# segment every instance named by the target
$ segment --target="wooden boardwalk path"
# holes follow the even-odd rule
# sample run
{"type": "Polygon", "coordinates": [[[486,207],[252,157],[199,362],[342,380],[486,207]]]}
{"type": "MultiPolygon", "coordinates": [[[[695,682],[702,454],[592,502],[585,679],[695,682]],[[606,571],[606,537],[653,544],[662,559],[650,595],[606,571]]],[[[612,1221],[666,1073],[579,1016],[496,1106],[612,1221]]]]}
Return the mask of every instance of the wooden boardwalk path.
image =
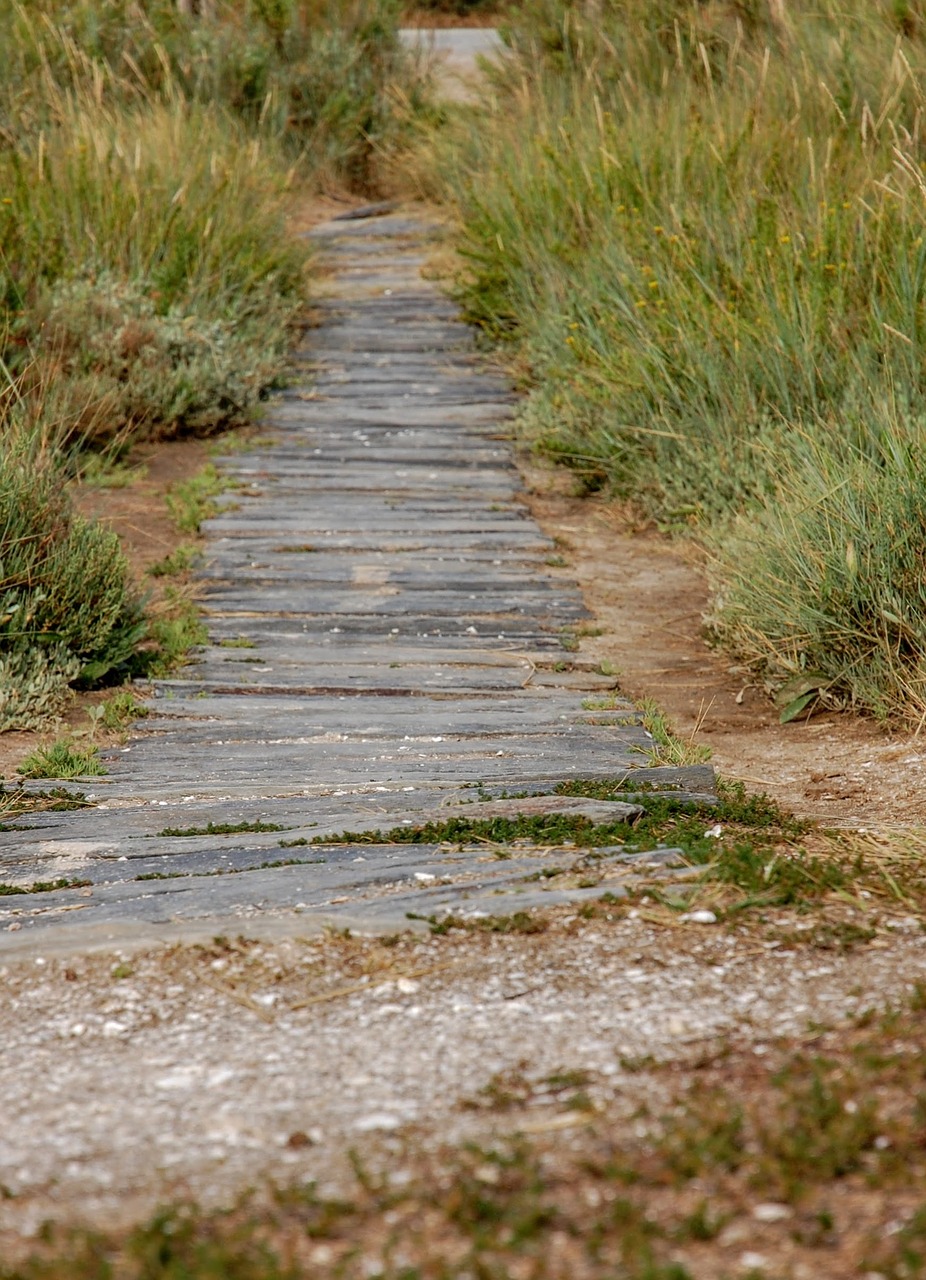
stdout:
{"type": "MultiPolygon", "coordinates": [[[[453,304],[421,274],[434,228],[416,216],[393,215],[328,223],[313,234],[331,273],[331,287],[294,357],[303,372],[266,415],[267,440],[222,461],[231,489],[227,506],[209,525],[202,598],[212,643],[179,677],[157,684],[149,717],[107,762],[108,775],[82,785],[95,804],[83,811],[36,814],[0,835],[0,881],[22,884],[76,877],[89,886],[1,899],[0,946],[22,946],[31,936],[81,942],[240,930],[306,930],[326,923],[387,930],[406,927],[408,913],[496,912],[597,894],[565,879],[537,880],[557,852],[527,849],[501,861],[478,847],[454,851],[434,845],[311,843],[315,838],[413,825],[430,818],[490,813],[485,800],[506,793],[548,794],[564,779],[617,777],[644,764],[648,740],[633,708],[610,693],[614,684],[569,649],[587,613],[578,592],[548,571],[554,549],[524,506],[506,428],[513,401],[510,385],[481,359],[453,304]],[[583,703],[604,693],[608,706],[590,710],[583,703]]],[[[702,769],[640,772],[640,778],[709,792],[712,772],[702,769]]]]}

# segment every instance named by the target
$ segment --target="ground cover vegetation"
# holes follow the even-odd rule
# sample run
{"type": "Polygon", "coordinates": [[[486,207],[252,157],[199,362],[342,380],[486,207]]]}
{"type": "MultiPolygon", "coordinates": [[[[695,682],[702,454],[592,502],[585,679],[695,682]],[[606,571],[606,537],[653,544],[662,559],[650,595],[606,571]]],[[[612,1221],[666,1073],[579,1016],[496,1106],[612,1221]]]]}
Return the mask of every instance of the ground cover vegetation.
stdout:
{"type": "Polygon", "coordinates": [[[0,78],[0,729],[37,726],[59,707],[67,687],[130,671],[147,626],[115,536],[74,515],[63,482],[88,464],[86,449],[122,450],[136,440],[209,433],[247,420],[256,400],[280,378],[292,321],[304,300],[307,249],[284,226],[291,193],[332,185],[368,193],[376,188],[378,159],[399,144],[409,119],[422,104],[424,79],[399,43],[393,0],[220,0],[200,16],[186,15],[170,0],[0,0],[3,53],[0,78]]]}
{"type": "Polygon", "coordinates": [[[530,437],[574,466],[589,486],[610,485],[664,525],[694,533],[708,551],[715,585],[711,632],[779,695],[786,717],[820,701],[919,724],[926,713],[924,410],[925,178],[922,167],[926,17],[918,4],[890,0],[802,5],[732,0],[602,0],[593,6],[554,0],[531,0],[508,17],[509,54],[486,101],[470,107],[438,146],[437,182],[459,212],[466,270],[460,291],[469,313],[494,339],[513,339],[532,392],[521,420],[530,437]]]}
{"type": "MultiPolygon", "coordinates": [[[[281,848],[351,845],[425,844],[451,849],[479,847],[487,857],[507,859],[520,853],[557,853],[557,859],[540,877],[600,890],[603,908],[593,904],[581,909],[592,915],[638,908],[642,902],[656,921],[668,924],[702,910],[731,925],[746,919],[763,924],[767,912],[790,907],[807,916],[834,906],[849,913],[838,925],[825,925],[835,947],[843,934],[849,941],[868,930],[872,911],[907,911],[926,921],[926,875],[923,870],[924,839],[921,832],[877,833],[829,830],[788,814],[766,796],[747,793],[742,784],[721,783],[715,803],[691,802],[668,793],[639,791],[631,778],[576,780],[558,785],[555,794],[609,801],[629,800],[643,807],[640,816],[603,822],[568,813],[483,817],[468,816],[464,806],[457,815],[416,825],[280,840],[281,848]],[[627,857],[656,850],[672,850],[693,874],[671,884],[656,872],[648,882],[646,868],[632,867],[634,883],[626,881],[627,857]]],[[[535,932],[543,928],[542,918],[521,912],[503,922],[429,918],[433,930],[442,934],[455,927],[535,932]]]]}

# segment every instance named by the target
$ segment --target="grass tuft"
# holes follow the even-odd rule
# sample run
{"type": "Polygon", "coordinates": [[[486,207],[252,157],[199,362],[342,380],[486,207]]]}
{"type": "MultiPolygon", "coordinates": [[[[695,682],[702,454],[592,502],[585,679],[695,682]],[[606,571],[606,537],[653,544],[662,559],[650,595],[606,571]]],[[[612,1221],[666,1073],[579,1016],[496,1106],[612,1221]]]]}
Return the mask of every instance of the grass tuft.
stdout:
{"type": "Polygon", "coordinates": [[[24,778],[31,779],[51,778],[58,779],[104,775],[106,770],[101,761],[96,747],[81,748],[68,739],[60,739],[49,746],[38,748],[27,756],[17,768],[17,772],[24,778]]]}

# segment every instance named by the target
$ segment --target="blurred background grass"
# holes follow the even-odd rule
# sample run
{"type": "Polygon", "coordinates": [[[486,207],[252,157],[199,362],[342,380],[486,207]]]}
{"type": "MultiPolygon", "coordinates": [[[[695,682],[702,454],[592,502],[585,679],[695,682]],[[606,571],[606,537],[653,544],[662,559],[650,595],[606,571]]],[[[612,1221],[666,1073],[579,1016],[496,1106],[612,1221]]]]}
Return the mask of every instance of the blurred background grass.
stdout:
{"type": "Polygon", "coordinates": [[[428,104],[428,78],[398,37],[399,8],[390,0],[216,0],[202,16],[184,15],[171,0],[0,0],[0,435],[0,729],[40,724],[59,706],[69,683],[126,671],[144,628],[117,540],[73,514],[61,483],[82,466],[81,451],[123,449],[135,440],[210,433],[248,420],[257,401],[281,376],[293,320],[306,300],[307,249],[287,232],[286,218],[295,201],[322,190],[370,195],[428,104]],[[63,609],[76,580],[84,592],[80,610],[63,609]],[[81,574],[91,543],[99,572],[93,581],[81,574]]]}
{"type": "Polygon", "coordinates": [[[926,71],[926,6],[916,0],[822,0],[811,7],[759,0],[597,0],[595,5],[529,0],[506,17],[508,53],[484,102],[470,109],[429,148],[427,181],[459,210],[465,270],[459,290],[470,316],[495,339],[514,341],[531,390],[521,424],[541,447],[572,464],[584,484],[629,496],[664,527],[693,534],[708,551],[715,590],[711,634],[777,693],[787,717],[822,701],[920,725],[926,718],[926,483],[923,472],[924,308],[926,181],[922,167],[926,71]]]}

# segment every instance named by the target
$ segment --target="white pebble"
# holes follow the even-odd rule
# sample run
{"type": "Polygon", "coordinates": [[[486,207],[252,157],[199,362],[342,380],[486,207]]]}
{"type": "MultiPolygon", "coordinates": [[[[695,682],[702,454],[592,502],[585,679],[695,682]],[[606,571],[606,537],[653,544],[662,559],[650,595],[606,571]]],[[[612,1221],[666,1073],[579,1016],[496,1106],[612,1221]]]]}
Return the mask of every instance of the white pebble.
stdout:
{"type": "Polygon", "coordinates": [[[384,1131],[394,1130],[400,1127],[402,1122],[397,1116],[388,1113],[380,1112],[361,1117],[354,1124],[354,1129],[361,1132],[384,1131]]]}
{"type": "Polygon", "coordinates": [[[784,1204],[772,1202],[766,1202],[755,1205],[752,1211],[753,1218],[760,1222],[773,1223],[784,1220],[792,1216],[792,1211],[790,1207],[784,1204]]]}
{"type": "Polygon", "coordinates": [[[713,924],[717,922],[717,917],[715,913],[709,910],[703,909],[693,911],[683,914],[679,918],[683,921],[699,924],[713,924]]]}

